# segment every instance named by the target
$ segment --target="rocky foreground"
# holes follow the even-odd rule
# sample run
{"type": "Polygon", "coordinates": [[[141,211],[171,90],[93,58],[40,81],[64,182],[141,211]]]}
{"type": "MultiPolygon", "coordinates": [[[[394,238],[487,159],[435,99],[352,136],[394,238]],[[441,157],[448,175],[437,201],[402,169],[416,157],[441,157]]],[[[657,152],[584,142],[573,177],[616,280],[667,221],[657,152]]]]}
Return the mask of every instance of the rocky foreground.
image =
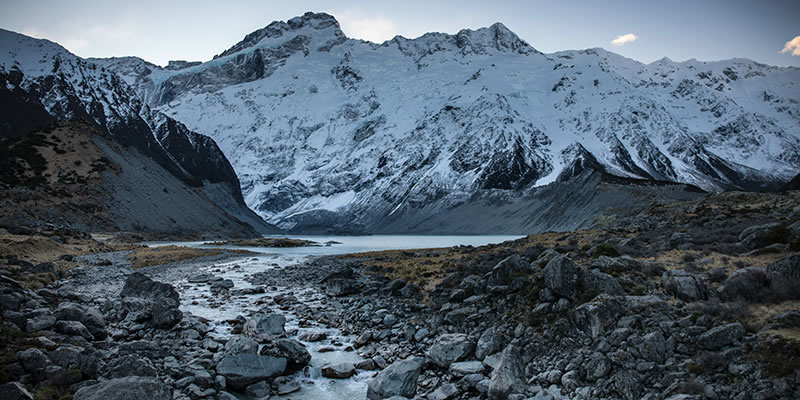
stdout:
{"type": "MultiPolygon", "coordinates": [[[[0,278],[3,352],[0,398],[127,399],[145,392],[154,399],[263,398],[302,391],[296,377],[309,373],[309,344],[322,342],[331,351],[353,351],[363,361],[326,365],[320,373],[329,380],[369,374],[366,398],[489,399],[567,398],[576,399],[795,399],[800,395],[800,192],[777,194],[722,194],[697,202],[657,205],[634,215],[620,213],[598,221],[593,230],[535,235],[498,245],[379,253],[317,258],[303,264],[275,268],[245,277],[253,286],[243,289],[212,274],[196,274],[197,264],[181,263],[143,268],[134,273],[118,252],[79,259],[83,266],[35,292],[22,279],[18,267],[6,267],[0,278]],[[223,338],[213,333],[213,323],[180,310],[177,287],[163,282],[208,286],[211,304],[252,299],[253,308],[225,324],[232,334],[223,338]],[[332,327],[355,338],[351,344],[308,329],[301,334],[285,329],[286,315],[299,316],[299,326],[332,327]],[[321,294],[321,300],[310,302],[302,295],[311,289],[321,294]]],[[[212,265],[232,255],[219,255],[201,262],[212,265]]]]}

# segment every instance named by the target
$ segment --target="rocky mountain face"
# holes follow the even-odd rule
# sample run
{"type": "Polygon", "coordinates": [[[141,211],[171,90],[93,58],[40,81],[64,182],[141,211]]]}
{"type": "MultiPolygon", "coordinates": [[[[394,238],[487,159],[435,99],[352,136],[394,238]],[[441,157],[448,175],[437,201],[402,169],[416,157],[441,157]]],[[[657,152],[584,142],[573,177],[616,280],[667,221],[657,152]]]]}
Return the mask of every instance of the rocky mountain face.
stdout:
{"type": "Polygon", "coordinates": [[[230,163],[212,139],[189,130],[186,126],[156,110],[150,109],[127,83],[111,71],[73,55],[55,43],[31,38],[8,31],[0,31],[0,96],[8,106],[1,111],[0,137],[18,137],[47,122],[66,120],[82,121],[91,127],[108,134],[113,143],[141,154],[149,158],[176,178],[175,183],[204,193],[200,196],[213,201],[231,217],[247,222],[260,232],[276,232],[275,228],[267,224],[246,207],[242,196],[238,179],[230,163]]]}
{"type": "Polygon", "coordinates": [[[92,59],[95,64],[116,72],[141,95],[146,104],[200,133],[211,136],[233,160],[247,204],[267,220],[287,229],[306,231],[328,226],[377,232],[399,213],[427,219],[426,209],[448,210],[488,195],[509,203],[525,197],[542,185],[568,180],[587,168],[622,177],[692,184],[710,191],[733,189],[754,190],[776,189],[800,170],[800,69],[778,68],[743,59],[712,62],[660,60],[646,65],[600,49],[542,54],[501,24],[454,34],[430,33],[414,39],[400,37],[378,44],[347,38],[331,15],[308,13],[285,22],[272,22],[206,63],[175,63],[164,69],[136,58],[92,59]]]}

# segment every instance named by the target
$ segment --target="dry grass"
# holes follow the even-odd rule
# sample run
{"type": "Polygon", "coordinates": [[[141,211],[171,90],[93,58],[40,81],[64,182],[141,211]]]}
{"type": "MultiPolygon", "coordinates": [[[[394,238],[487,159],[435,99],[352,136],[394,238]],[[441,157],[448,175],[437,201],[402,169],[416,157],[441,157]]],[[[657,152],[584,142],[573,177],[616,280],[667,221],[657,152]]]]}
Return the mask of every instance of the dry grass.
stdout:
{"type": "Polygon", "coordinates": [[[800,300],[793,301],[787,301],[775,304],[748,304],[748,310],[749,316],[743,323],[752,328],[760,330],[767,322],[773,316],[793,310],[800,310],[800,300]]]}
{"type": "Polygon", "coordinates": [[[666,269],[670,270],[684,268],[690,262],[702,260],[709,261],[708,263],[694,263],[699,267],[706,270],[721,268],[725,268],[728,275],[741,267],[765,267],[774,261],[786,255],[784,254],[771,253],[765,254],[748,256],[742,255],[738,256],[734,255],[729,255],[713,252],[706,254],[698,251],[688,250],[671,250],[658,253],[650,257],[642,257],[637,259],[640,261],[653,261],[661,263],[666,269]]]}
{"type": "Polygon", "coordinates": [[[214,256],[222,253],[223,251],[219,249],[201,249],[170,245],[171,246],[153,247],[139,247],[130,252],[127,257],[131,264],[131,269],[138,269],[150,266],[159,265],[202,257],[214,256]]]}

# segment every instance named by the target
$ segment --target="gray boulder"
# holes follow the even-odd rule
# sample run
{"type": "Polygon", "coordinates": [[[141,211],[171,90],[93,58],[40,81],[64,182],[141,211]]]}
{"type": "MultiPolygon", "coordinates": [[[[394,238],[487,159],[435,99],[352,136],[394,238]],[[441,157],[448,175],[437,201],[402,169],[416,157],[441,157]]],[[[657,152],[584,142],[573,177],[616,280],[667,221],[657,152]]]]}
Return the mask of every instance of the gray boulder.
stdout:
{"type": "Polygon", "coordinates": [[[742,247],[748,250],[752,250],[758,248],[774,243],[774,241],[769,239],[773,236],[773,232],[781,227],[781,223],[776,222],[766,224],[748,227],[741,232],[738,238],[742,247]]]}
{"type": "Polygon", "coordinates": [[[57,320],[62,321],[77,321],[84,325],[96,340],[101,340],[107,337],[106,325],[101,313],[96,309],[75,303],[65,302],[59,305],[54,314],[57,320]]]}
{"type": "Polygon", "coordinates": [[[492,400],[503,400],[513,393],[524,393],[525,389],[525,377],[524,368],[520,359],[520,350],[513,345],[509,345],[503,351],[496,367],[492,372],[488,390],[488,397],[492,400]]]}
{"type": "Polygon", "coordinates": [[[286,358],[280,358],[253,354],[243,353],[239,354],[225,356],[216,366],[216,372],[226,378],[227,385],[235,390],[242,390],[248,386],[261,380],[272,378],[282,375],[286,370],[287,362],[286,358]]]}
{"type": "Polygon", "coordinates": [[[509,285],[511,276],[518,274],[528,274],[531,270],[531,266],[529,262],[516,253],[504,259],[494,266],[488,277],[487,282],[487,286],[496,286],[509,285]]]}
{"type": "Polygon", "coordinates": [[[183,319],[183,314],[179,308],[179,303],[171,299],[163,299],[162,301],[154,302],[152,306],[152,326],[159,329],[170,329],[179,323],[183,319]]]}
{"type": "Polygon", "coordinates": [[[35,348],[31,348],[16,353],[16,357],[26,372],[41,376],[47,366],[51,365],[51,362],[47,355],[40,350],[35,348]]]}
{"type": "Polygon", "coordinates": [[[501,350],[503,345],[503,337],[495,328],[491,327],[486,329],[481,335],[478,340],[475,349],[475,355],[478,360],[482,360],[487,356],[495,353],[501,350]]]}
{"type": "Polygon", "coordinates": [[[468,338],[466,334],[443,334],[437,338],[427,352],[427,356],[433,363],[442,368],[448,368],[451,363],[463,360],[469,356],[472,352],[475,344],[468,338]]]}
{"type": "Polygon", "coordinates": [[[577,329],[594,338],[606,333],[606,331],[614,325],[622,312],[624,304],[620,297],[616,297],[603,294],[594,298],[593,300],[575,308],[570,314],[570,320],[577,329]]]}
{"type": "Polygon", "coordinates": [[[793,300],[800,299],[800,254],[794,254],[778,260],[767,266],[766,272],[768,281],[776,300],[793,300]]]}
{"type": "Polygon", "coordinates": [[[330,274],[321,280],[321,283],[324,284],[327,294],[334,296],[342,296],[359,293],[361,289],[355,278],[355,274],[352,268],[343,268],[330,274]]]}
{"type": "Polygon", "coordinates": [[[678,298],[685,301],[697,301],[707,299],[707,292],[706,287],[702,280],[694,276],[687,271],[680,269],[667,271],[662,274],[661,285],[667,293],[673,295],[678,298]]]}
{"type": "Polygon", "coordinates": [[[173,286],[165,283],[154,281],[142,273],[136,272],[128,276],[120,295],[122,297],[137,297],[154,301],[161,298],[169,298],[179,302],[180,298],[178,293],[173,286]]]}
{"type": "Polygon", "coordinates": [[[766,269],[762,267],[747,267],[733,272],[722,284],[718,290],[720,298],[725,301],[734,301],[739,299],[750,300],[757,300],[764,296],[769,290],[769,282],[767,278],[766,269]]]}
{"type": "Polygon", "coordinates": [[[417,388],[417,381],[425,363],[424,359],[420,357],[414,357],[394,362],[381,371],[371,380],[368,383],[367,399],[372,400],[377,400],[389,398],[396,396],[411,398],[415,396],[417,388]]]}
{"type": "Polygon", "coordinates": [[[23,385],[17,382],[11,382],[4,384],[0,385],[0,398],[6,400],[33,400],[33,395],[27,391],[23,385]]]}
{"type": "Polygon", "coordinates": [[[578,266],[569,258],[562,255],[557,255],[548,262],[544,269],[544,280],[546,285],[551,291],[560,296],[571,299],[575,299],[578,276],[578,266]]]}
{"type": "Polygon", "coordinates": [[[58,321],[54,324],[53,329],[57,332],[69,336],[78,336],[82,337],[87,340],[93,340],[94,338],[87,328],[81,323],[77,321],[58,321]]]}
{"type": "Polygon", "coordinates": [[[598,379],[605,378],[611,370],[612,365],[610,360],[604,355],[601,353],[597,352],[594,353],[583,363],[582,368],[583,374],[587,382],[596,382],[598,379]]]}
{"type": "Polygon", "coordinates": [[[354,364],[347,362],[342,363],[337,364],[324,366],[321,370],[321,375],[328,378],[337,379],[341,379],[348,378],[356,374],[356,370],[354,364]]]}
{"type": "Polygon", "coordinates": [[[432,400],[448,400],[456,397],[460,392],[460,391],[456,385],[452,383],[442,385],[433,392],[427,396],[427,399],[432,400]]]}
{"type": "Polygon", "coordinates": [[[264,314],[258,314],[253,319],[246,321],[244,328],[244,333],[250,336],[257,337],[263,336],[270,337],[281,336],[285,334],[285,325],[286,319],[283,315],[275,313],[268,313],[264,314]]]}
{"type": "Polygon", "coordinates": [[[604,293],[612,295],[623,295],[625,294],[624,290],[617,280],[611,275],[595,270],[591,270],[580,275],[579,284],[582,290],[599,294],[604,293]]]}
{"type": "Polygon", "coordinates": [[[264,348],[261,353],[263,355],[270,355],[276,357],[283,357],[287,359],[287,368],[291,370],[298,370],[306,365],[310,362],[311,358],[310,354],[303,344],[295,340],[289,339],[280,339],[275,341],[273,346],[264,348]]]}
{"type": "Polygon", "coordinates": [[[716,327],[700,335],[697,341],[698,347],[708,350],[715,350],[731,344],[736,340],[742,337],[746,333],[745,328],[742,324],[737,322],[716,327]]]}
{"type": "Polygon", "coordinates": [[[136,376],[157,377],[158,375],[156,370],[149,359],[139,357],[132,355],[126,355],[114,360],[109,363],[109,371],[108,376],[112,378],[119,378],[131,376],[136,376]]]}
{"type": "Polygon", "coordinates": [[[142,396],[146,394],[148,400],[172,400],[172,390],[162,382],[157,379],[149,377],[125,377],[104,381],[94,385],[81,388],[75,394],[73,400],[106,400],[110,399],[121,400],[140,400],[142,396]]]}
{"type": "Polygon", "coordinates": [[[241,335],[233,335],[224,346],[224,352],[227,354],[234,354],[247,353],[256,354],[258,351],[259,343],[249,337],[241,335]]]}
{"type": "Polygon", "coordinates": [[[452,363],[449,368],[450,373],[456,376],[464,376],[474,374],[482,374],[485,370],[485,365],[480,361],[464,361],[460,362],[452,363]]]}

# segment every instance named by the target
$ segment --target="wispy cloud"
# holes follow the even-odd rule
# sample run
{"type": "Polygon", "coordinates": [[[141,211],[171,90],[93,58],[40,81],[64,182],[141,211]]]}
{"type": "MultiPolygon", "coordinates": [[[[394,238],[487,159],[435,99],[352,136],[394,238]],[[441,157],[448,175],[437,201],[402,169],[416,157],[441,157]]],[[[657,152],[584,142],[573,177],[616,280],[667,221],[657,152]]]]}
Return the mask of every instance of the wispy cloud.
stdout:
{"type": "Polygon", "coordinates": [[[612,40],[611,44],[617,46],[621,46],[634,41],[638,38],[635,34],[631,33],[621,35],[612,40]]]}
{"type": "Polygon", "coordinates": [[[791,40],[786,42],[784,48],[780,52],[781,54],[790,53],[794,56],[800,56],[800,36],[797,36],[791,40]]]}
{"type": "Polygon", "coordinates": [[[340,13],[334,13],[335,18],[339,21],[342,29],[348,37],[366,40],[378,43],[391,39],[398,33],[393,22],[387,18],[382,16],[369,16],[357,9],[351,9],[340,13]]]}

